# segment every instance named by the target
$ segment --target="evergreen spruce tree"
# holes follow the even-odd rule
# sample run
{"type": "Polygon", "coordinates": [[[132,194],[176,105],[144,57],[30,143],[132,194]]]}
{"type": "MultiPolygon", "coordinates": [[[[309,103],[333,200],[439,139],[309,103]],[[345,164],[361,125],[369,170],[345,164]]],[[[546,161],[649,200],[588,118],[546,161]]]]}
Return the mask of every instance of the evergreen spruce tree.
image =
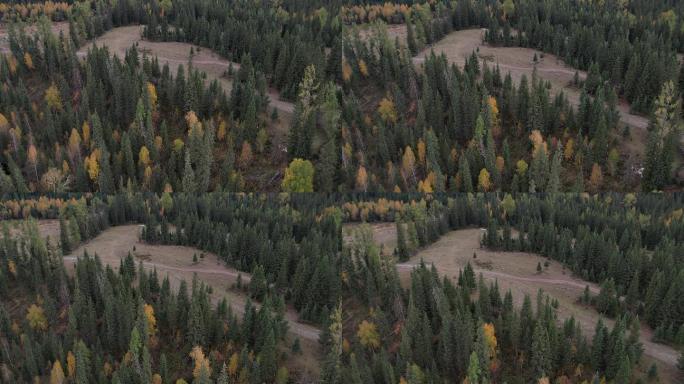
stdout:
{"type": "Polygon", "coordinates": [[[534,373],[535,380],[543,377],[547,377],[551,375],[552,359],[550,343],[548,333],[545,327],[540,323],[538,323],[535,328],[532,337],[532,343],[530,360],[530,364],[534,373]]]}

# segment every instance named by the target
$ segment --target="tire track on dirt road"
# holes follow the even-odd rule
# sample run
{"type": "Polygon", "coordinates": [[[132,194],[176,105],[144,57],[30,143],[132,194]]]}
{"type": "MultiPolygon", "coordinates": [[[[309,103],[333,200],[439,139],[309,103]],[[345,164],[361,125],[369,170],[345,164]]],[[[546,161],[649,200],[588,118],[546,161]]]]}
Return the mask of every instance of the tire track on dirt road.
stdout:
{"type": "MultiPolygon", "coordinates": [[[[584,289],[588,286],[592,294],[597,294],[601,291],[596,287],[590,284],[588,285],[569,280],[551,279],[540,277],[537,278],[533,277],[525,277],[517,276],[501,272],[486,270],[488,269],[476,269],[476,273],[481,273],[485,276],[490,277],[498,277],[516,281],[524,282],[566,286],[580,289],[584,289]]],[[[402,269],[412,269],[420,265],[416,263],[401,263],[396,265],[396,267],[402,269]]],[[[438,265],[434,266],[440,269],[438,265]]],[[[429,264],[434,265],[434,262],[429,264]]]]}

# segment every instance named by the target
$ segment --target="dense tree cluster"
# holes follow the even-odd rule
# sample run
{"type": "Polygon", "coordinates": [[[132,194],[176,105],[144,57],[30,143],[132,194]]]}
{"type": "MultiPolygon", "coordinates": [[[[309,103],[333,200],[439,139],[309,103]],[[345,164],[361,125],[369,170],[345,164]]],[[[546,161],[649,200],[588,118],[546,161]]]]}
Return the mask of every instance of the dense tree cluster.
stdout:
{"type": "Polygon", "coordinates": [[[489,191],[552,192],[570,189],[597,190],[613,185],[602,181],[604,176],[620,174],[620,156],[612,134],[618,122],[617,97],[610,89],[599,89],[594,98],[583,92],[578,110],[573,109],[562,94],[551,95],[548,86],[536,76],[522,79],[519,85],[514,84],[509,74],[504,77],[498,67],[480,66],[474,53],[462,70],[448,64],[445,56],[427,55],[420,72],[414,67],[408,49],[390,39],[382,32],[366,40],[353,36],[348,41],[343,67],[345,82],[341,106],[341,131],[337,138],[343,154],[342,172],[337,175],[340,184],[348,189],[384,191],[455,192],[489,191]],[[384,96],[368,97],[368,86],[381,90],[384,96]]]}
{"type": "MultiPolygon", "coordinates": [[[[681,294],[684,290],[684,265],[680,255],[684,254],[684,205],[680,195],[665,197],[657,195],[610,194],[591,197],[584,195],[561,194],[545,195],[478,195],[472,196],[465,195],[447,196],[430,201],[400,203],[402,196],[396,195],[394,214],[379,215],[370,212],[362,217],[367,221],[395,221],[397,229],[397,245],[394,253],[399,260],[406,260],[421,248],[436,241],[447,231],[467,227],[488,228],[481,241],[487,247],[509,251],[534,252],[557,261],[582,278],[602,285],[601,293],[595,298],[588,297],[598,311],[612,317],[627,315],[629,319],[638,316],[654,329],[658,340],[681,345],[684,341],[684,314],[681,294]]],[[[368,206],[369,202],[348,202],[346,206],[368,206]]],[[[372,205],[387,205],[379,200],[372,205]]]]}
{"type": "Polygon", "coordinates": [[[307,66],[314,65],[322,77],[327,74],[332,77],[339,66],[339,42],[342,25],[334,8],[306,9],[312,6],[306,2],[286,1],[275,7],[267,3],[256,4],[250,1],[239,1],[225,2],[213,0],[199,1],[182,0],[173,2],[173,8],[164,13],[165,2],[150,4],[153,10],[145,34],[147,38],[190,42],[210,48],[229,59],[242,62],[248,55],[259,71],[267,75],[271,85],[282,91],[282,96],[293,99],[297,94],[297,87],[307,66]],[[326,48],[332,48],[330,55],[325,53],[326,48]]]}
{"type": "Polygon", "coordinates": [[[644,168],[620,146],[617,105],[622,96],[641,112],[678,111],[679,90],[676,55],[680,45],[680,6],[635,1],[585,5],[555,1],[542,4],[532,1],[377,4],[318,4],[286,1],[274,6],[249,2],[143,1],[79,3],[70,7],[68,36],[50,37],[43,22],[35,39],[10,27],[9,40],[11,53],[1,65],[0,79],[8,88],[6,99],[0,99],[0,142],[6,162],[0,173],[0,192],[77,190],[111,192],[128,184],[152,191],[202,192],[207,190],[259,188],[245,184],[254,157],[268,157],[267,87],[277,88],[282,96],[297,101],[288,136],[289,158],[310,161],[314,167],[313,190],[324,192],[341,191],[490,191],[633,190],[642,176],[645,190],[663,189],[676,180],[676,138],[681,130],[677,113],[654,116],[653,126],[674,126],[652,130],[644,168]],[[497,67],[481,67],[475,51],[462,69],[449,65],[444,57],[428,54],[420,66],[411,57],[451,31],[475,26],[488,27],[488,43],[532,47],[556,54],[569,63],[590,73],[585,81],[575,80],[582,90],[578,108],[572,108],[563,94],[550,94],[550,86],[533,74],[516,84],[497,67]],[[150,40],[188,42],[205,47],[241,64],[229,96],[215,83],[205,84],[201,74],[191,68],[171,74],[153,59],[143,60],[134,47],[119,65],[103,51],[93,50],[81,63],[74,49],[115,26],[144,23],[144,36],[150,40]],[[359,28],[350,25],[378,19],[407,25],[406,45],[390,38],[382,25],[359,28]],[[105,141],[96,140],[101,127],[105,141]],[[595,25],[611,25],[605,31],[595,25]]]}
{"type": "Polygon", "coordinates": [[[179,66],[176,74],[171,74],[167,65],[161,68],[156,59],[141,55],[134,45],[122,61],[110,55],[106,49],[92,48],[81,61],[77,56],[73,40],[62,35],[57,37],[45,30],[32,38],[22,32],[10,33],[11,54],[0,59],[0,81],[7,86],[0,99],[0,141],[2,165],[0,169],[0,193],[91,191],[110,193],[128,186],[137,190],[202,192],[212,189],[244,189],[242,173],[249,163],[239,168],[238,160],[250,143],[262,142],[261,152],[269,136],[259,139],[264,133],[267,100],[265,80],[247,59],[235,74],[231,94],[227,95],[216,81],[206,85],[203,74],[191,67],[179,66]],[[26,83],[36,84],[37,94],[26,83]]]}
{"type": "Polygon", "coordinates": [[[272,195],[252,196],[221,194],[190,195],[165,193],[159,196],[130,193],[98,197],[9,200],[3,203],[2,212],[19,212],[23,215],[60,218],[60,239],[42,240],[35,223],[22,224],[19,231],[4,226],[0,250],[0,289],[5,297],[29,297],[19,312],[2,301],[9,348],[34,357],[20,364],[8,359],[9,374],[26,380],[55,372],[76,378],[79,356],[90,356],[82,377],[97,381],[135,382],[141,377],[207,377],[218,380],[224,375],[219,368],[225,361],[229,378],[249,377],[249,382],[273,382],[282,372],[275,346],[287,330],[282,314],[286,301],[295,307],[303,318],[322,325],[322,383],[431,382],[448,379],[524,381],[604,378],[622,383],[641,359],[638,318],[655,328],[658,340],[681,344],[682,263],[680,259],[684,242],[684,204],[679,195],[533,195],[529,194],[391,195],[272,195]],[[611,329],[599,322],[594,335],[583,335],[572,318],[559,325],[553,299],[539,293],[536,310],[528,297],[521,308],[514,308],[511,293],[501,293],[496,283],[486,284],[468,264],[453,282],[422,264],[412,273],[409,285],[402,285],[394,262],[409,259],[416,251],[438,240],[447,231],[467,227],[486,227],[482,245],[498,249],[536,252],[562,263],[580,277],[603,284],[600,295],[577,299],[618,320],[611,329]],[[138,265],[131,255],[122,259],[118,271],[102,265],[95,255],[78,260],[73,279],[60,261],[61,255],[112,225],[144,223],[141,239],[151,243],[189,245],[217,255],[228,264],[251,275],[247,292],[263,305],[259,311],[249,302],[241,323],[222,302],[214,310],[207,290],[199,281],[170,290],[169,281],[138,265]],[[398,239],[394,258],[374,244],[370,229],[361,225],[343,247],[341,221],[395,221],[398,239]]]}
{"type": "Polygon", "coordinates": [[[507,9],[505,3],[494,8],[494,13],[486,23],[490,30],[487,38],[490,42],[533,47],[559,56],[574,67],[598,74],[599,82],[607,82],[615,86],[620,94],[628,100],[635,111],[649,113],[665,81],[675,79],[678,74],[679,63],[675,54],[683,51],[684,35],[682,20],[684,9],[680,3],[671,1],[656,2],[642,1],[609,1],[601,3],[575,3],[557,0],[542,3],[535,1],[516,0],[512,8],[507,9]]]}
{"type": "Polygon", "coordinates": [[[684,303],[681,295],[684,291],[684,264],[680,257],[684,251],[683,205],[680,199],[666,199],[658,197],[626,195],[622,199],[617,195],[594,199],[564,196],[543,200],[524,198],[515,199],[516,210],[506,213],[506,220],[489,220],[488,233],[483,242],[490,247],[539,253],[560,262],[582,278],[602,284],[601,292],[595,300],[596,309],[611,316],[627,313],[640,316],[655,330],[657,339],[684,345],[684,303]],[[520,231],[516,239],[511,236],[511,227],[520,231]]]}
{"type": "Polygon", "coordinates": [[[263,283],[270,287],[268,291],[283,294],[286,300],[292,303],[304,319],[319,322],[328,317],[340,298],[338,256],[341,245],[341,216],[335,209],[319,215],[310,197],[294,198],[293,207],[276,200],[261,202],[250,199],[235,198],[222,194],[197,197],[188,195],[176,196],[173,200],[173,210],[166,213],[160,220],[152,214],[146,222],[146,230],[143,237],[146,241],[193,246],[216,254],[229,265],[257,276],[252,282],[263,283]],[[174,224],[175,232],[170,234],[169,224],[174,224]]]}
{"type": "Polygon", "coordinates": [[[40,17],[44,16],[54,21],[59,21],[66,20],[68,13],[71,9],[70,2],[55,2],[51,1],[39,2],[22,2],[9,1],[0,3],[0,20],[7,23],[11,22],[28,21],[34,21],[40,17]]]}
{"type": "Polygon", "coordinates": [[[526,296],[521,309],[514,308],[511,292],[502,295],[497,284],[487,284],[467,269],[457,285],[447,278],[441,279],[436,270],[421,264],[412,272],[408,291],[401,288],[396,270],[389,260],[380,256],[371,236],[362,229],[348,253],[345,268],[345,288],[370,311],[357,314],[351,328],[338,311],[332,315],[322,341],[327,353],[323,362],[322,383],[426,383],[444,381],[477,383],[492,382],[541,382],[578,380],[603,377],[623,383],[630,377],[631,366],[640,360],[640,344],[627,329],[626,319],[620,322],[610,331],[600,322],[590,345],[573,318],[558,326],[553,301],[539,292],[534,310],[531,298],[526,296]],[[479,299],[472,299],[475,291],[479,299]]]}
{"type": "Polygon", "coordinates": [[[146,272],[140,264],[137,268],[131,254],[123,260],[118,270],[103,266],[97,256],[82,255],[75,264],[73,274],[69,274],[54,243],[46,243],[40,236],[36,225],[27,223],[21,236],[11,236],[6,230],[0,240],[0,293],[0,320],[2,348],[1,354],[3,382],[31,382],[42,377],[54,384],[69,381],[77,383],[162,383],[193,377],[195,383],[228,383],[239,378],[245,382],[275,382],[276,376],[287,381],[287,369],[281,366],[277,347],[288,326],[283,321],[284,304],[277,298],[265,298],[258,310],[249,300],[245,305],[243,318],[238,319],[224,298],[215,307],[210,298],[210,288],[195,279],[190,286],[184,281],[173,288],[168,276],[159,276],[156,270],[146,272]],[[9,297],[25,297],[31,304],[16,306],[9,297]]]}

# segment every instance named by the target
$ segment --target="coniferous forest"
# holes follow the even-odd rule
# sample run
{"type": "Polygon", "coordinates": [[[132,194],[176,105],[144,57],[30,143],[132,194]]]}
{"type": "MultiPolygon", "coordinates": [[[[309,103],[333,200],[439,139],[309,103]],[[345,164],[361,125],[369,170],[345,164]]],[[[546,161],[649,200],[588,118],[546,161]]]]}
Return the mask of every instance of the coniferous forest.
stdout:
{"type": "Polygon", "coordinates": [[[639,384],[684,382],[684,15],[684,3],[671,0],[461,0],[453,1],[299,0],[248,1],[185,0],[0,0],[0,383],[101,384],[260,384],[264,383],[387,384],[602,383],[639,384]]]}

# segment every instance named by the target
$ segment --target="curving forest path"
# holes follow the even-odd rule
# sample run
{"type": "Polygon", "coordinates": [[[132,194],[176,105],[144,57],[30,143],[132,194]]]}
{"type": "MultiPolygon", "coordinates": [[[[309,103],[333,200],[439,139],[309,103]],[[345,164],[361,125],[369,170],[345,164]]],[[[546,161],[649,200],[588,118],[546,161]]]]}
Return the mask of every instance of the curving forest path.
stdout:
{"type": "MultiPolygon", "coordinates": [[[[244,291],[233,288],[239,275],[243,282],[250,282],[251,275],[225,266],[225,262],[219,259],[216,255],[190,247],[170,245],[151,245],[139,241],[140,225],[123,225],[108,228],[96,237],[82,244],[68,255],[63,257],[64,263],[72,265],[86,250],[91,255],[97,253],[103,264],[108,265],[116,271],[119,267],[121,258],[126,256],[130,252],[135,258],[136,264],[142,260],[145,270],[156,270],[161,278],[168,276],[173,290],[177,289],[183,280],[190,284],[194,276],[203,283],[212,287],[211,300],[215,304],[225,297],[233,312],[241,316],[244,312],[244,306],[248,296],[244,291]],[[192,262],[194,254],[198,255],[198,262],[192,262]],[[203,259],[199,255],[204,254],[203,259]]],[[[299,338],[301,346],[301,354],[287,353],[287,366],[300,373],[301,377],[315,381],[319,374],[318,357],[320,348],[318,344],[320,329],[312,325],[300,322],[298,314],[294,308],[287,306],[284,318],[288,321],[287,347],[299,338]]],[[[253,301],[253,305],[258,308],[260,304],[253,301]]]]}
{"type": "MultiPolygon", "coordinates": [[[[482,274],[487,281],[497,281],[502,293],[510,289],[517,307],[521,305],[526,294],[534,299],[539,289],[543,289],[545,294],[559,301],[558,314],[560,321],[573,316],[582,329],[583,334],[590,339],[595,331],[595,326],[601,314],[577,302],[587,285],[594,296],[599,293],[600,287],[596,284],[588,282],[574,276],[556,261],[549,261],[549,265],[540,273],[536,272],[537,263],[543,264],[547,259],[537,254],[518,252],[504,252],[492,251],[480,247],[480,240],[484,230],[477,228],[452,231],[444,235],[435,243],[421,250],[406,262],[396,264],[402,284],[408,283],[411,271],[422,262],[434,266],[440,274],[456,281],[461,270],[470,262],[477,275],[482,274]],[[478,257],[473,258],[474,252],[478,257]]],[[[656,363],[662,381],[675,383],[682,379],[677,368],[678,351],[669,346],[652,341],[653,331],[644,324],[641,329],[640,339],[644,349],[644,371],[652,362],[656,363]]],[[[394,224],[379,223],[371,225],[376,243],[393,249],[396,244],[396,228],[394,224]]],[[[604,323],[611,328],[614,324],[614,320],[603,318],[604,323]]],[[[391,251],[384,253],[391,257],[391,251]]],[[[347,229],[355,225],[346,225],[347,229]]]]}
{"type": "MultiPolygon", "coordinates": [[[[544,80],[549,81],[554,92],[563,91],[571,105],[578,107],[581,90],[570,86],[576,72],[581,80],[586,78],[586,72],[567,66],[559,57],[530,48],[514,47],[496,47],[483,44],[483,40],[485,29],[479,28],[456,31],[452,32],[439,41],[427,47],[413,58],[414,64],[422,64],[427,56],[433,51],[437,54],[444,53],[449,61],[462,67],[473,52],[476,51],[481,65],[488,64],[491,68],[497,65],[503,70],[502,75],[509,71],[514,82],[519,83],[524,74],[530,79],[535,68],[539,77],[544,80]],[[533,58],[536,53],[539,62],[534,63],[533,58]]],[[[621,123],[640,130],[646,130],[649,122],[647,117],[632,114],[627,103],[621,102],[618,106],[621,123]]]]}
{"type": "MultiPolygon", "coordinates": [[[[476,28],[451,32],[439,41],[427,47],[413,58],[414,64],[419,67],[433,50],[437,55],[444,53],[448,61],[457,65],[462,68],[466,60],[475,51],[478,56],[480,65],[488,64],[493,69],[497,64],[501,69],[503,75],[510,74],[514,83],[518,84],[524,74],[529,82],[535,69],[538,77],[551,84],[550,94],[551,98],[562,91],[570,105],[577,109],[580,104],[581,89],[572,85],[576,71],[581,80],[586,79],[587,73],[565,64],[563,60],[551,54],[542,52],[531,48],[491,46],[483,43],[484,29],[476,28]],[[538,60],[536,64],[532,59],[536,53],[538,60]]],[[[645,144],[647,140],[649,121],[648,117],[631,113],[629,102],[620,99],[616,107],[619,113],[618,128],[614,135],[620,144],[620,149],[637,168],[627,170],[635,177],[639,176],[638,169],[644,160],[645,152],[645,144]],[[625,126],[630,128],[630,137],[624,139],[620,133],[625,126]]]]}
{"type": "MultiPolygon", "coordinates": [[[[119,267],[120,260],[130,252],[136,258],[136,263],[142,260],[144,268],[149,270],[156,269],[163,277],[166,273],[171,280],[178,284],[183,280],[191,282],[195,274],[202,282],[213,287],[215,302],[226,296],[229,300],[229,304],[235,312],[242,314],[247,296],[243,293],[229,288],[236,283],[238,276],[245,282],[249,282],[251,278],[250,274],[227,267],[216,255],[190,247],[170,245],[151,245],[139,241],[140,225],[124,225],[109,228],[93,239],[81,245],[70,254],[63,257],[65,262],[74,262],[86,252],[92,255],[96,253],[104,263],[115,269],[119,267]],[[205,254],[197,263],[192,263],[194,254],[205,254]]],[[[302,338],[317,342],[321,330],[311,325],[298,322],[298,314],[293,308],[287,307],[286,318],[289,323],[290,332],[302,338]]]]}
{"type": "MultiPolygon", "coordinates": [[[[125,57],[125,51],[136,43],[140,52],[148,55],[157,57],[161,66],[168,64],[173,76],[181,64],[186,67],[192,62],[193,67],[205,72],[209,81],[218,80],[226,92],[230,92],[232,85],[232,81],[224,76],[225,71],[232,65],[235,70],[239,69],[239,64],[225,59],[210,49],[187,43],[177,42],[155,42],[142,39],[143,26],[139,25],[128,26],[113,28],[101,36],[87,43],[76,53],[80,56],[85,56],[89,48],[93,46],[106,46],[111,53],[122,59],[125,57]],[[194,48],[194,54],[191,61],[190,53],[191,48],[194,48]]],[[[286,114],[292,114],[294,110],[294,104],[280,99],[280,95],[277,90],[270,88],[268,94],[271,106],[286,114]]]]}

